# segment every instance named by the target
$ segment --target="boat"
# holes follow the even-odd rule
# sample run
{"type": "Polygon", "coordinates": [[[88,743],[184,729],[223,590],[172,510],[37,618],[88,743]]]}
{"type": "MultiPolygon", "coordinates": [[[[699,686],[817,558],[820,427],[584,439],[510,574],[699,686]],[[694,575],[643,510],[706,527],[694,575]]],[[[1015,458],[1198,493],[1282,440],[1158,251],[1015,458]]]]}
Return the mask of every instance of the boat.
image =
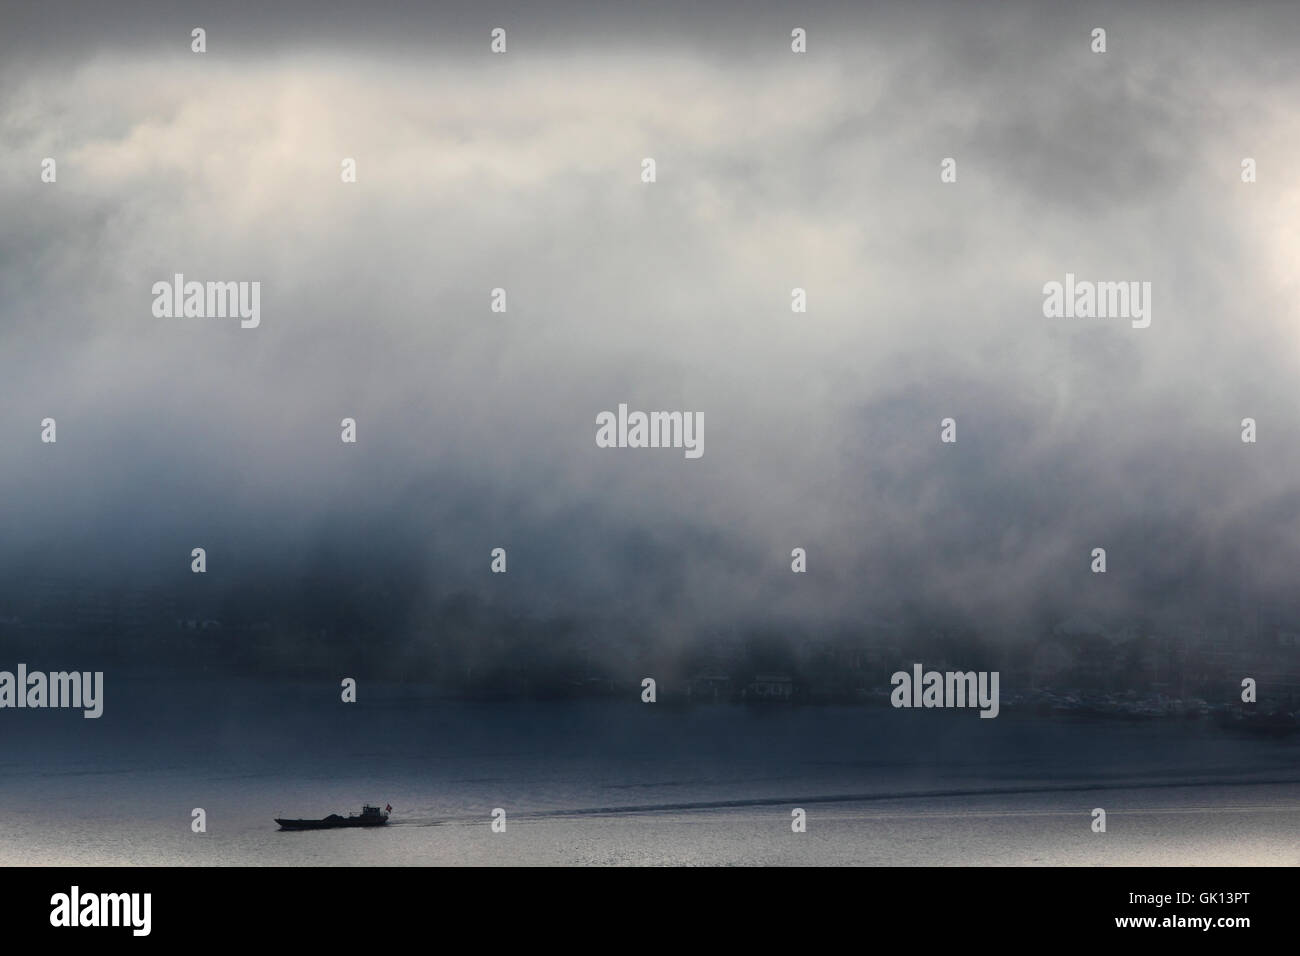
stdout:
{"type": "Polygon", "coordinates": [[[382,810],[374,806],[364,805],[361,813],[344,817],[334,813],[322,819],[297,819],[275,818],[275,822],[284,830],[303,830],[382,826],[388,823],[391,804],[382,810]]]}

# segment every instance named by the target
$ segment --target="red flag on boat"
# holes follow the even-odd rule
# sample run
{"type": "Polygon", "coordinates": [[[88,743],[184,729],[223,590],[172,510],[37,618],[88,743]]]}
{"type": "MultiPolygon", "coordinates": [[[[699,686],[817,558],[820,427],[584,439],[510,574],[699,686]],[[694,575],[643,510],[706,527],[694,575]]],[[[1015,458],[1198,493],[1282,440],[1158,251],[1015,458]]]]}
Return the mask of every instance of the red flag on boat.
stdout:
{"type": "Polygon", "coordinates": [[[387,804],[385,808],[386,812],[391,812],[392,809],[391,804],[387,804]]]}

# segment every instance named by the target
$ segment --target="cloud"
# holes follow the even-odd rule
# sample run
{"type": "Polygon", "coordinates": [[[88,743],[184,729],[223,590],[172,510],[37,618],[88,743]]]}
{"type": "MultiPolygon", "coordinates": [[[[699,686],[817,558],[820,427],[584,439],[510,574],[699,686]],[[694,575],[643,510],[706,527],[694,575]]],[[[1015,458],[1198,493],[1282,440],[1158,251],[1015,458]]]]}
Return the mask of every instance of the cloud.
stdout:
{"type": "Polygon", "coordinates": [[[1215,603],[1226,595],[1285,601],[1296,542],[1295,279],[1297,205],[1284,163],[1298,151],[1294,79],[1276,71],[1281,45],[1243,63],[1237,36],[1124,13],[1104,58],[1090,53],[1080,24],[927,12],[933,33],[891,17],[869,26],[832,7],[827,22],[857,24],[805,58],[757,51],[746,32],[732,61],[690,40],[562,52],[557,40],[502,57],[386,55],[381,45],[271,50],[255,57],[105,48],[70,70],[9,69],[0,99],[0,288],[0,425],[6,438],[0,555],[7,563],[186,569],[196,543],[231,587],[365,578],[380,568],[431,601],[463,591],[534,614],[631,623],[677,635],[768,622],[853,626],[912,604],[958,614],[1007,637],[1044,608],[1131,614],[1215,603]],[[703,412],[706,455],[596,449],[595,414],[619,404],[703,412]],[[1154,322],[1043,319],[1041,286],[1070,270],[1086,278],[1153,282],[1154,322]],[[228,319],[154,319],[150,286],[179,272],[193,279],[261,281],[263,324],[253,332],[228,319]],[[510,549],[509,587],[486,572],[491,547],[510,549]],[[1260,157],[1260,183],[1237,181],[1242,155],[1260,157]],[[1108,548],[1107,577],[1087,572],[1092,547],[1108,548]],[[59,159],[58,185],[38,182],[39,159],[59,159]],[[59,419],[57,447],[37,441],[44,416],[59,419]],[[788,572],[794,546],[810,553],[806,579],[788,572]],[[355,448],[337,440],[343,416],[360,423],[355,448]],[[1244,416],[1260,420],[1260,444],[1239,442],[1244,416]],[[939,420],[957,418],[958,444],[939,444],[939,420]],[[639,183],[641,157],[656,157],[660,181],[639,183]],[[942,157],[958,159],[958,183],[939,184],[942,157]],[[792,287],[808,289],[809,313],[790,313],[792,287]],[[509,313],[488,311],[492,288],[508,289],[509,313]],[[359,182],[340,183],[341,158],[357,158],[359,182]],[[1199,37],[1197,58],[1172,56],[1199,37]]]}

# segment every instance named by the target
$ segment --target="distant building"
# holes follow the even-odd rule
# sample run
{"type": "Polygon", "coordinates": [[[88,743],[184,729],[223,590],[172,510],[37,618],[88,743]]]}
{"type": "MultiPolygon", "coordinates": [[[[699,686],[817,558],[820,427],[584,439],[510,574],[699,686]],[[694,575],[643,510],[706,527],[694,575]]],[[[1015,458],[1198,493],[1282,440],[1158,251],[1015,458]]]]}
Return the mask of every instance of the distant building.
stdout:
{"type": "Polygon", "coordinates": [[[729,699],[731,692],[731,685],[730,678],[726,675],[715,673],[704,673],[691,678],[686,683],[686,696],[692,700],[721,701],[729,699]]]}
{"type": "Polygon", "coordinates": [[[743,695],[746,699],[769,700],[789,700],[793,694],[793,680],[788,675],[758,675],[744,689],[743,695]]]}

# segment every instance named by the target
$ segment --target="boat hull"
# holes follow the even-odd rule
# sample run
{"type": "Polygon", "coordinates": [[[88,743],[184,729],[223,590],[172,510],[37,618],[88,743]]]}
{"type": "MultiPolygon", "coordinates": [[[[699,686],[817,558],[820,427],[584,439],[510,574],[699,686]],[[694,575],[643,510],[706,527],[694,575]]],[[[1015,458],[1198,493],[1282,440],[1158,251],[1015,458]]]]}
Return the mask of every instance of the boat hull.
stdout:
{"type": "Polygon", "coordinates": [[[275,822],[284,830],[307,830],[385,826],[388,822],[388,818],[371,819],[356,817],[345,818],[336,816],[332,816],[322,819],[289,819],[275,818],[275,822]]]}

